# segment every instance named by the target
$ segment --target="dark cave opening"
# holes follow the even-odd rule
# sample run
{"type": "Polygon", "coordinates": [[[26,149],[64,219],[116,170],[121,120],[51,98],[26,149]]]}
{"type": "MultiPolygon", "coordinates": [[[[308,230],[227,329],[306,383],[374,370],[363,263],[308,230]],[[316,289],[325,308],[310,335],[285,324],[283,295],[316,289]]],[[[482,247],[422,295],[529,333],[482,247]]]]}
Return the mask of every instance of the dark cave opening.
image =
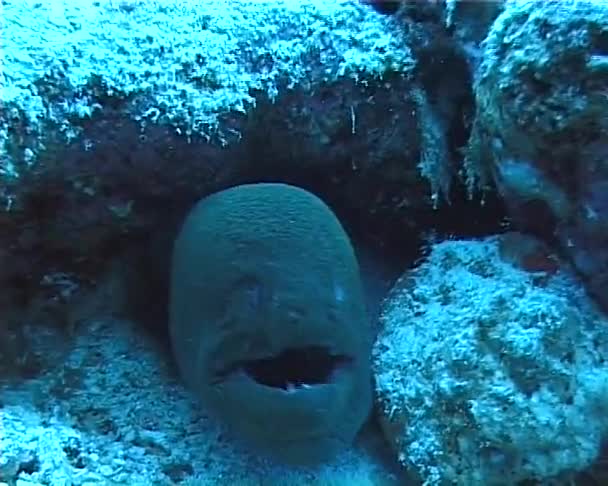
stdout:
{"type": "Polygon", "coordinates": [[[328,383],[332,381],[332,376],[336,370],[352,362],[352,358],[342,355],[334,355],[327,348],[320,346],[309,346],[298,348],[290,348],[286,349],[276,356],[261,359],[251,360],[240,363],[240,368],[257,383],[270,387],[284,389],[328,383]]]}

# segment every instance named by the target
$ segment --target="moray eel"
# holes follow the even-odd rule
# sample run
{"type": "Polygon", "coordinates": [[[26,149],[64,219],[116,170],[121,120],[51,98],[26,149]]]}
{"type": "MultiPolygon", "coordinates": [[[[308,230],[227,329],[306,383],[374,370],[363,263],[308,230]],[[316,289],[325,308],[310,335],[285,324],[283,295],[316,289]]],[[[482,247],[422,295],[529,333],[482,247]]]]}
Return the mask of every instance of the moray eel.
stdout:
{"type": "Polygon", "coordinates": [[[176,239],[172,259],[170,291],[170,332],[174,355],[185,381],[199,397],[206,408],[252,445],[286,463],[309,464],[326,460],[351,443],[369,414],[371,406],[371,329],[367,320],[358,263],[348,237],[334,214],[320,199],[305,190],[279,183],[259,183],[238,186],[210,195],[196,204],[187,217],[176,239]]]}

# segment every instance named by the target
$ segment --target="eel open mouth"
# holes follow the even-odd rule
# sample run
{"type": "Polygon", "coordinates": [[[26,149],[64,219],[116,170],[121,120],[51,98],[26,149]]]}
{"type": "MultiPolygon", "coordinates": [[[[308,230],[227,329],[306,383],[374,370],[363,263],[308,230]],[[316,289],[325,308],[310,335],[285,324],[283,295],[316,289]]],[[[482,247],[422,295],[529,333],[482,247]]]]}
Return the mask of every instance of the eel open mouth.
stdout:
{"type": "Polygon", "coordinates": [[[245,374],[256,383],[269,387],[292,391],[299,388],[309,388],[315,385],[332,383],[336,372],[352,363],[353,359],[345,355],[332,354],[329,349],[322,346],[306,346],[308,347],[288,348],[276,355],[258,359],[244,360],[236,363],[231,367],[231,371],[239,371],[245,374]]]}

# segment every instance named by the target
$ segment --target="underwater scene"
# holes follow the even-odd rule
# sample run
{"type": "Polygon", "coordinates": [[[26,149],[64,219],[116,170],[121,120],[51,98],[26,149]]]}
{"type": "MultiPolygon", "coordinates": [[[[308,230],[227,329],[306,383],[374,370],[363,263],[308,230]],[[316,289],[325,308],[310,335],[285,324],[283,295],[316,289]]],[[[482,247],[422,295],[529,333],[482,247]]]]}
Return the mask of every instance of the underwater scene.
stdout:
{"type": "Polygon", "coordinates": [[[608,486],[608,0],[0,0],[0,486],[608,486]]]}

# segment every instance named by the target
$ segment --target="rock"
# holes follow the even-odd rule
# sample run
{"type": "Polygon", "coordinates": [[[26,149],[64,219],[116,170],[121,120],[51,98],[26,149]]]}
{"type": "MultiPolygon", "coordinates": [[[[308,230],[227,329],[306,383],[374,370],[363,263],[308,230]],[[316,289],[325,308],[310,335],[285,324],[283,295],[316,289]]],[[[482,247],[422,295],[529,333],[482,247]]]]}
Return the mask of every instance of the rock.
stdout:
{"type": "Polygon", "coordinates": [[[561,249],[587,281],[589,288],[604,306],[608,306],[605,286],[608,281],[608,227],[605,209],[608,205],[605,195],[608,184],[608,67],[608,3],[587,0],[574,2],[539,2],[518,0],[505,3],[505,11],[496,19],[484,44],[483,59],[476,74],[475,93],[477,108],[466,160],[472,185],[496,185],[519,229],[534,232],[548,241],[557,239],[561,249]]]}
{"type": "Polygon", "coordinates": [[[373,367],[380,418],[386,434],[402,464],[415,472],[426,485],[512,485],[524,480],[544,482],[556,477],[567,478],[592,464],[599,455],[603,438],[608,430],[608,339],[606,332],[608,321],[565,265],[542,268],[546,260],[541,248],[530,243],[525,251],[517,255],[512,246],[516,238],[512,235],[501,243],[501,236],[478,240],[444,241],[433,246],[427,259],[416,268],[405,273],[391,291],[382,308],[380,333],[373,349],[373,367]],[[535,267],[523,269],[521,262],[534,261],[535,267]]]}

